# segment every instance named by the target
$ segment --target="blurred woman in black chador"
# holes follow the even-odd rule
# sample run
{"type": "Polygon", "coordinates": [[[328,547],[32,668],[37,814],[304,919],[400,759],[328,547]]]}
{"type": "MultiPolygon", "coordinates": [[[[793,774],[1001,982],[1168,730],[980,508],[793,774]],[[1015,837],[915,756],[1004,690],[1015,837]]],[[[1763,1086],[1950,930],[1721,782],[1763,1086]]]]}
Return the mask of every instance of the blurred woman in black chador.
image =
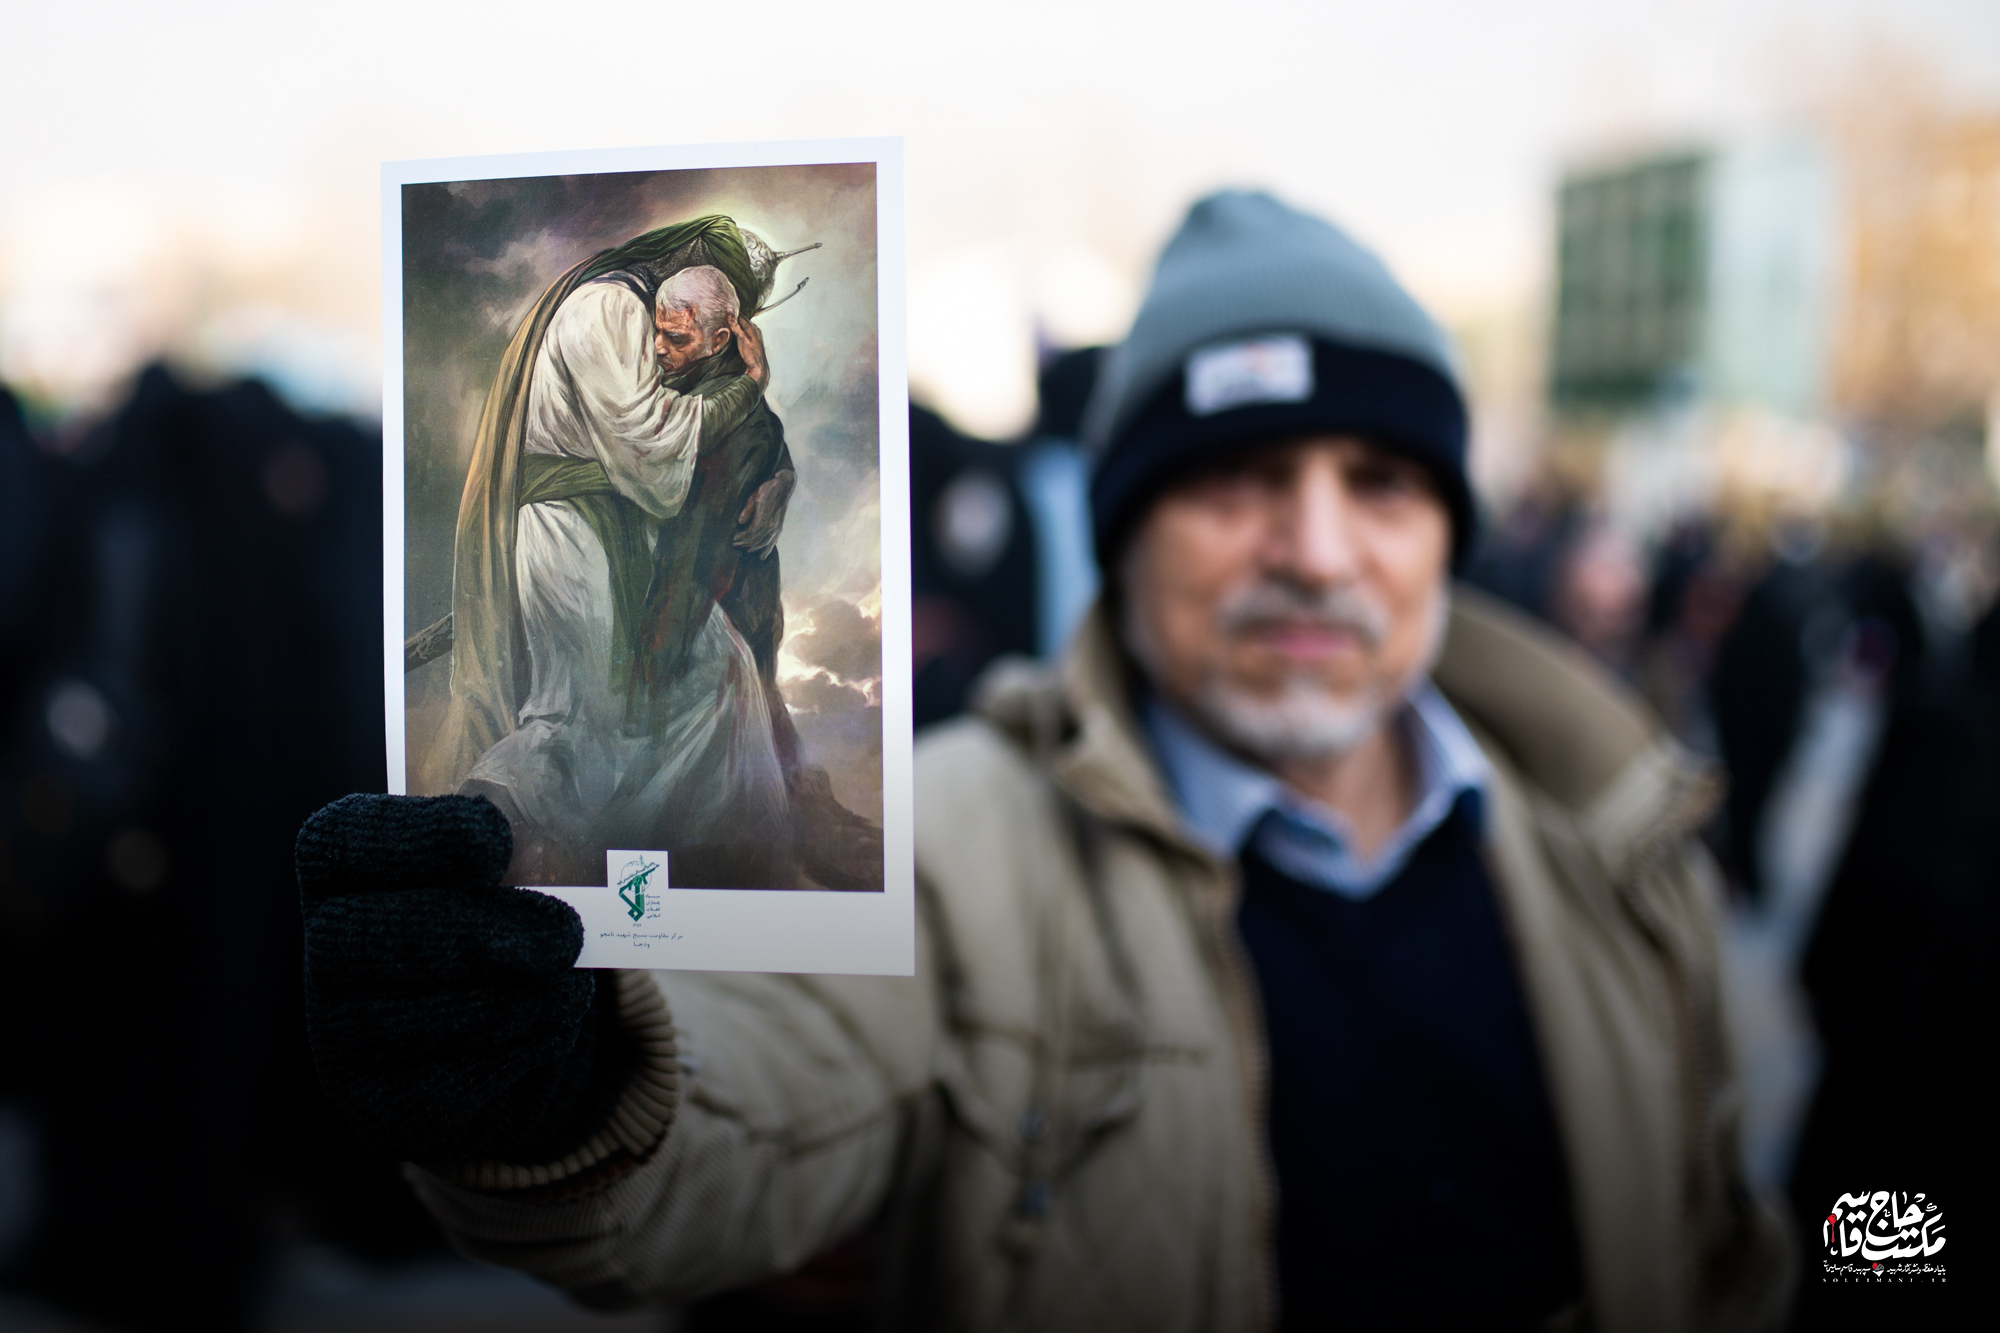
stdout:
{"type": "MultiPolygon", "coordinates": [[[[1824,903],[1801,969],[1826,1058],[1790,1183],[1794,1214],[1808,1254],[1816,1256],[1823,1222],[1841,1193],[1879,1190],[1925,1192],[1947,1215],[1948,1246],[1937,1258],[1967,1276],[1991,1263],[1984,1216],[1992,1180],[1989,1093],[1995,1033],[1994,903],[2000,884],[2000,606],[1974,630],[1970,670],[1957,686],[1928,699],[1906,690],[1895,707],[1841,865],[1824,903]]],[[[1813,1326],[1826,1314],[1855,1312],[1854,1290],[1823,1285],[1810,1259],[1795,1313],[1795,1327],[1813,1326]]]]}

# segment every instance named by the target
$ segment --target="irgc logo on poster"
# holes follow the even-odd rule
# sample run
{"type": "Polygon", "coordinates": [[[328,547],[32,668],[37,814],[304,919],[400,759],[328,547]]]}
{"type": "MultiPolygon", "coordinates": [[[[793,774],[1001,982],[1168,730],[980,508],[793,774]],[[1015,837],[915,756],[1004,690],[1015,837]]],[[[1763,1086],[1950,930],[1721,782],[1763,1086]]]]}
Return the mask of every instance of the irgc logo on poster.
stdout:
{"type": "Polygon", "coordinates": [[[1946,1245],[1944,1215],[1938,1203],[1922,1193],[1878,1191],[1840,1195],[1822,1224],[1823,1280],[1833,1282],[1944,1282],[1945,1267],[1938,1257],[1946,1245]]]}
{"type": "MultiPolygon", "coordinates": [[[[627,914],[634,923],[660,917],[660,911],[657,890],[665,887],[665,877],[658,873],[666,858],[665,853],[630,854],[611,881],[627,914]]],[[[616,862],[622,854],[614,852],[609,859],[616,862]]]]}

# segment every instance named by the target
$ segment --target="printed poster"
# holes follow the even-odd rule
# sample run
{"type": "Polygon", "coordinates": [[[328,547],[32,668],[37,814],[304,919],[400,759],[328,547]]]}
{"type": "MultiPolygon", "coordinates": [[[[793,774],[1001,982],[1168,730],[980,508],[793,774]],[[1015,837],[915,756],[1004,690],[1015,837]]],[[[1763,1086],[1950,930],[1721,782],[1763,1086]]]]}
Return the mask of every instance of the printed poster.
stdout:
{"type": "Polygon", "coordinates": [[[855,140],[577,152],[384,165],[385,678],[392,791],[481,794],[505,813],[515,837],[508,882],[564,897],[585,920],[584,966],[907,974],[913,968],[906,432],[899,141],[855,140]]]}

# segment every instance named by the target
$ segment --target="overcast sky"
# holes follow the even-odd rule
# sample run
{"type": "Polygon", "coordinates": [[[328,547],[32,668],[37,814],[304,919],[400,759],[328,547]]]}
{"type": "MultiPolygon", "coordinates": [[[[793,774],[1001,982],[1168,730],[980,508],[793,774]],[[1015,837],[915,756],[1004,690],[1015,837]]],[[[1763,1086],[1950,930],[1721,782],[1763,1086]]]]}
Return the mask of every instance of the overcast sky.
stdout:
{"type": "Polygon", "coordinates": [[[1060,342],[1116,336],[1158,245],[1190,197],[1217,184],[1264,184],[1333,215],[1386,257],[1452,321],[1533,300],[1545,267],[1548,192],[1564,162],[1634,144],[1749,133],[1794,122],[1870,49],[1894,48],[1932,66],[1949,99],[2000,106],[2000,3],[1986,0],[1426,0],[1398,4],[1132,3],[646,5],[618,3],[436,5],[407,0],[282,7],[261,3],[17,3],[6,13],[0,140],[0,373],[54,400],[80,399],[162,344],[217,365],[266,364],[331,405],[367,405],[379,372],[379,161],[389,158],[673,142],[899,133],[908,139],[913,369],[922,389],[979,430],[1004,431],[1022,420],[1035,323],[1060,342]]]}

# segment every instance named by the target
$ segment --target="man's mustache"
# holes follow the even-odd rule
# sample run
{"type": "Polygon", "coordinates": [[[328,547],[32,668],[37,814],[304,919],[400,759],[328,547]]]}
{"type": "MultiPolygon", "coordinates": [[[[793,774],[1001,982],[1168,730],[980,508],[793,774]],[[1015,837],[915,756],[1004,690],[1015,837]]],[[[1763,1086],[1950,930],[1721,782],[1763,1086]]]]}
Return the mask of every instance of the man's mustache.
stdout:
{"type": "Polygon", "coordinates": [[[1215,611],[1216,626],[1223,634],[1235,634],[1280,622],[1353,633],[1372,649],[1387,636],[1389,618],[1385,610],[1353,588],[1343,586],[1315,592],[1277,581],[1262,581],[1227,596],[1215,611]]]}

